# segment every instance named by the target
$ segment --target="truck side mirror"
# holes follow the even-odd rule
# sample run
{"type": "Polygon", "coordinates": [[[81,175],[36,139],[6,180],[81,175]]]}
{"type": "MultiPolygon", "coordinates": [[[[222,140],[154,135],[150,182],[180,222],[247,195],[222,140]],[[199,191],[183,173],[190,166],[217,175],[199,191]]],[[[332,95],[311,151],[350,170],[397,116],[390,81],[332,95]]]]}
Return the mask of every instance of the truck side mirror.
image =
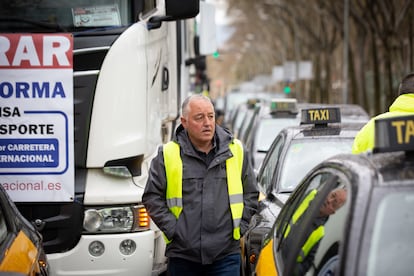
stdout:
{"type": "Polygon", "coordinates": [[[195,17],[199,12],[199,10],[200,0],[165,0],[166,10],[166,16],[172,18],[172,20],[175,20],[191,18],[195,17]]]}
{"type": "Polygon", "coordinates": [[[155,29],[159,28],[164,21],[174,21],[184,19],[192,18],[196,16],[199,12],[200,2],[199,0],[165,0],[165,12],[166,10],[165,16],[155,16],[151,17],[148,23],[148,29],[155,29]]]}

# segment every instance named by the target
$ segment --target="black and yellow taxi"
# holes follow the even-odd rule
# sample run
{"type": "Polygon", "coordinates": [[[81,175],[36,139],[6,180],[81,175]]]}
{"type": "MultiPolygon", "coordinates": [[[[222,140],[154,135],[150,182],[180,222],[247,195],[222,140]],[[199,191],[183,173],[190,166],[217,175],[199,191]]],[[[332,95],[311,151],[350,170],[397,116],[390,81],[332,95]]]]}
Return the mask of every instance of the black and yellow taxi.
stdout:
{"type": "Polygon", "coordinates": [[[12,275],[43,276],[48,275],[49,269],[48,263],[42,245],[42,237],[38,231],[22,216],[13,202],[0,184],[0,275],[12,275]]]}
{"type": "Polygon", "coordinates": [[[319,163],[328,158],[340,153],[351,153],[354,137],[362,127],[364,123],[341,123],[341,112],[339,107],[322,107],[320,108],[301,109],[300,125],[287,127],[281,130],[274,140],[265,156],[263,163],[257,176],[258,184],[261,195],[258,212],[253,216],[248,230],[243,239],[243,270],[246,275],[251,275],[254,271],[259,252],[264,236],[272,227],[280,210],[292,192],[308,172],[319,163]]]}
{"type": "Polygon", "coordinates": [[[265,237],[256,268],[256,275],[344,275],[348,276],[362,275],[366,276],[381,275],[413,275],[412,265],[414,258],[414,241],[412,237],[414,227],[414,115],[375,120],[375,146],[373,152],[356,155],[350,154],[339,154],[320,163],[306,175],[283,207],[271,230],[265,237]]]}

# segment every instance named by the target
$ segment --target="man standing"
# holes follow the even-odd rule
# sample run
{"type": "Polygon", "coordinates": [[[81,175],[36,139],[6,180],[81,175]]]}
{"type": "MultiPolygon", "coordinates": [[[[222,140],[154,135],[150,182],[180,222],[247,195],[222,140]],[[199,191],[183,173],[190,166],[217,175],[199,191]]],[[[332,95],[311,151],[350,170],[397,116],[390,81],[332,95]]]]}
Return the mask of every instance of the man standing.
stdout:
{"type": "Polygon", "coordinates": [[[389,112],[384,113],[377,116],[371,119],[359,132],[356,136],[353,145],[352,151],[355,155],[366,151],[370,151],[374,148],[375,124],[376,119],[392,117],[393,116],[400,116],[409,115],[414,113],[414,73],[410,73],[403,78],[400,84],[399,89],[399,95],[392,104],[389,108],[389,112]]]}
{"type": "Polygon", "coordinates": [[[215,124],[215,112],[211,100],[207,97],[196,94],[185,99],[182,105],[181,125],[177,128],[174,139],[160,148],[157,156],[153,159],[149,172],[149,176],[142,200],[152,219],[164,234],[167,242],[166,255],[168,259],[168,275],[224,275],[240,276],[240,238],[246,230],[250,219],[257,209],[258,195],[255,176],[244,147],[230,132],[215,124]]]}

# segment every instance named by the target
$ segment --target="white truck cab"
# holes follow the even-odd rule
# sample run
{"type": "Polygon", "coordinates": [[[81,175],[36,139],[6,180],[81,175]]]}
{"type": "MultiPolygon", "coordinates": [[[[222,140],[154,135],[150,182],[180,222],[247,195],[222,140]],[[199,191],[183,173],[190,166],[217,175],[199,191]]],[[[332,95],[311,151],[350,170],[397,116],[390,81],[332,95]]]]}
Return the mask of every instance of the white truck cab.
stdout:
{"type": "MultiPolygon", "coordinates": [[[[0,12],[0,37],[6,33],[24,34],[55,33],[69,33],[73,35],[73,107],[74,125],[73,129],[74,171],[74,200],[67,202],[51,201],[15,202],[20,211],[43,235],[43,246],[49,262],[51,275],[157,275],[166,270],[165,244],[158,228],[152,223],[141,202],[141,198],[146,182],[148,166],[160,145],[170,139],[180,111],[181,98],[186,89],[181,70],[184,57],[180,30],[185,19],[193,18],[199,13],[199,0],[110,0],[32,1],[20,1],[4,0],[0,12]]],[[[0,40],[0,48],[4,49],[3,40],[0,40]]]]}

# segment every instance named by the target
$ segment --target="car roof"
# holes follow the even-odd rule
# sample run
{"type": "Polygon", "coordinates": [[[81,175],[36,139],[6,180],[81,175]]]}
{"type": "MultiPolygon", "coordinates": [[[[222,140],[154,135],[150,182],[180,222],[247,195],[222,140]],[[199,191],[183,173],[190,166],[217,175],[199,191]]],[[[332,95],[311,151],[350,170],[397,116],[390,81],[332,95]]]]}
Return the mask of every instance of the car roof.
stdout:
{"type": "Polygon", "coordinates": [[[323,127],[316,127],[313,125],[304,125],[292,126],[286,127],[282,131],[288,132],[292,139],[309,138],[321,138],[329,136],[342,137],[354,137],[364,125],[363,123],[333,123],[323,127]]]}
{"type": "Polygon", "coordinates": [[[350,131],[354,128],[361,128],[370,118],[366,112],[359,105],[349,104],[327,104],[305,103],[297,103],[298,113],[295,114],[284,112],[272,114],[268,105],[262,106],[256,120],[257,120],[256,125],[265,120],[291,119],[292,119],[292,127],[296,126],[301,129],[306,128],[300,125],[299,126],[295,125],[296,120],[300,124],[301,111],[306,109],[323,108],[339,108],[341,115],[341,127],[344,131],[349,129],[350,131]]]}
{"type": "MultiPolygon", "coordinates": [[[[414,156],[407,157],[407,153],[400,151],[399,152],[377,153],[365,153],[357,155],[353,154],[340,154],[327,159],[318,166],[325,166],[330,165],[346,167],[350,168],[354,171],[362,174],[368,171],[376,174],[379,181],[372,183],[375,186],[386,186],[401,185],[399,183],[412,180],[410,185],[414,186],[414,163],[414,156]]],[[[353,188],[357,189],[358,185],[353,188]]]]}
{"type": "MultiPolygon", "coordinates": [[[[352,129],[354,125],[356,132],[367,122],[369,118],[366,112],[358,105],[342,104],[343,105],[329,104],[301,103],[297,103],[295,99],[276,99],[275,102],[281,102],[291,100],[290,103],[294,103],[291,108],[292,112],[288,112],[284,111],[271,113],[272,101],[262,101],[259,113],[252,118],[252,127],[249,128],[247,133],[243,137],[243,141],[251,152],[251,157],[255,170],[259,172],[266,152],[270,147],[280,130],[287,126],[296,126],[301,130],[310,128],[305,126],[300,125],[302,115],[302,111],[313,109],[340,109],[341,129],[334,129],[334,124],[330,124],[331,129],[325,131],[325,136],[332,132],[339,131],[341,136],[354,136],[355,134],[352,129]],[[350,109],[355,110],[355,114],[361,114],[356,117],[349,117],[350,109]],[[348,122],[351,125],[347,126],[348,122]]],[[[315,136],[319,130],[321,136],[323,132],[320,128],[318,131],[314,130],[307,130],[303,131],[303,135],[311,135],[315,136]]]]}

